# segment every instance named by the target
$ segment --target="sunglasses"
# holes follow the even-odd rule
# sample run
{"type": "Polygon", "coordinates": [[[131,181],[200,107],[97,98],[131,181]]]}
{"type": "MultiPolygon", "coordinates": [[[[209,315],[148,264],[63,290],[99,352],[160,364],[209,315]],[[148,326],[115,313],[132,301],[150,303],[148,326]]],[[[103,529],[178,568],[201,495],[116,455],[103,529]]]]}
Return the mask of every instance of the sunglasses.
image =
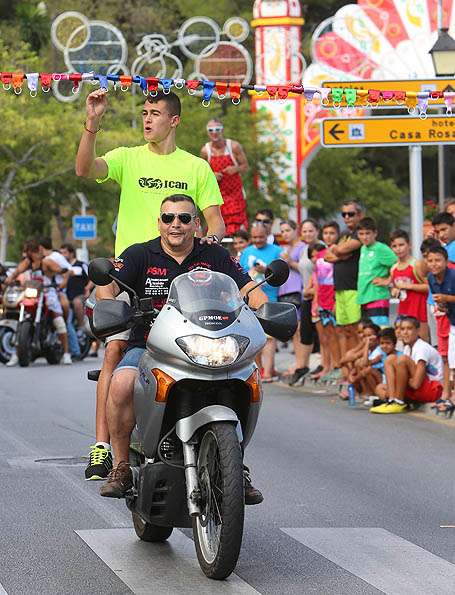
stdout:
{"type": "Polygon", "coordinates": [[[256,222],[263,224],[268,224],[272,222],[272,220],[267,218],[263,219],[255,219],[256,222]]]}
{"type": "Polygon", "coordinates": [[[217,127],[209,127],[207,128],[208,132],[219,132],[223,130],[223,127],[219,127],[221,126],[217,127]]]}
{"type": "Polygon", "coordinates": [[[186,212],[180,213],[162,213],[160,218],[163,223],[168,225],[174,221],[177,216],[181,223],[185,224],[189,224],[192,220],[196,218],[196,217],[186,212]]]}
{"type": "Polygon", "coordinates": [[[357,212],[355,211],[353,212],[342,212],[341,214],[343,218],[350,217],[350,218],[356,216],[357,214],[357,212]]]}

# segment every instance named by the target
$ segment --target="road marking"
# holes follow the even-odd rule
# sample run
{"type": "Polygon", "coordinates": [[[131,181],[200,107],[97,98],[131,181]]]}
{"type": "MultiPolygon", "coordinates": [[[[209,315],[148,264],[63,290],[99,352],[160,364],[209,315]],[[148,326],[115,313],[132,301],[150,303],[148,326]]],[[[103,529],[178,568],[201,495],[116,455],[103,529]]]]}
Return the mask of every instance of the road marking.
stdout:
{"type": "Polygon", "coordinates": [[[214,581],[206,578],[201,571],[197,560],[193,541],[176,528],[167,542],[155,544],[142,541],[136,536],[134,529],[104,529],[102,530],[81,530],[76,532],[104,562],[129,588],[136,595],[150,595],[158,593],[162,595],[174,595],[179,592],[188,595],[216,595],[220,594],[239,595],[260,595],[257,591],[233,573],[227,581],[214,581]]]}
{"type": "Polygon", "coordinates": [[[452,595],[455,591],[455,565],[382,528],[285,528],[284,532],[298,541],[381,591],[386,595],[452,595]]]}
{"type": "Polygon", "coordinates": [[[7,593],[4,589],[0,583],[0,595],[8,595],[7,593]]]}

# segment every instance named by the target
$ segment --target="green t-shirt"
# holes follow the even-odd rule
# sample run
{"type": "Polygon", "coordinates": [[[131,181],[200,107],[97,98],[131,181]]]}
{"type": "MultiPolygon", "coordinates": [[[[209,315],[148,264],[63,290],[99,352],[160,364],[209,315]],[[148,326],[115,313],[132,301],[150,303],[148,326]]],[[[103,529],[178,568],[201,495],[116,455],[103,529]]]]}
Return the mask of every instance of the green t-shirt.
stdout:
{"type": "Polygon", "coordinates": [[[377,287],[372,284],[372,280],[376,277],[388,277],[390,266],[398,259],[389,246],[381,242],[377,242],[370,246],[361,245],[358,278],[358,289],[357,304],[365,304],[379,300],[387,299],[391,296],[387,287],[377,287]]]}
{"type": "Polygon", "coordinates": [[[178,193],[186,194],[193,198],[198,208],[202,211],[210,206],[221,205],[223,202],[217,181],[207,161],[193,155],[179,148],[167,155],[160,155],[153,152],[145,145],[133,147],[120,147],[109,152],[103,157],[108,166],[108,175],[104,180],[96,180],[101,183],[109,179],[116,181],[121,187],[115,246],[115,256],[119,255],[132,244],[146,242],[158,236],[158,221],[161,203],[165,197],[178,193]]]}

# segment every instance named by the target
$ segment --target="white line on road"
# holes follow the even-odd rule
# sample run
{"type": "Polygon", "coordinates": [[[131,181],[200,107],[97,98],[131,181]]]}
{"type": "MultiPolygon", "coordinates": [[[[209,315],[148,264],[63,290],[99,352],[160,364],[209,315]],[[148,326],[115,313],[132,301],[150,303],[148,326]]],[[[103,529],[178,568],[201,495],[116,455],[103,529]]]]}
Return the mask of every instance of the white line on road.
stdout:
{"type": "Polygon", "coordinates": [[[175,528],[170,538],[164,543],[149,543],[139,540],[133,529],[104,529],[102,530],[81,530],[76,532],[104,562],[129,588],[136,595],[174,595],[179,592],[188,595],[216,595],[220,594],[239,595],[258,595],[260,593],[233,573],[227,581],[214,581],[205,577],[199,567],[197,560],[193,541],[175,528]]]}
{"type": "Polygon", "coordinates": [[[0,595],[8,595],[7,593],[4,589],[0,583],[0,595]]]}
{"type": "Polygon", "coordinates": [[[380,590],[386,595],[452,595],[455,591],[455,565],[382,528],[287,528],[282,531],[336,564],[380,590]]]}

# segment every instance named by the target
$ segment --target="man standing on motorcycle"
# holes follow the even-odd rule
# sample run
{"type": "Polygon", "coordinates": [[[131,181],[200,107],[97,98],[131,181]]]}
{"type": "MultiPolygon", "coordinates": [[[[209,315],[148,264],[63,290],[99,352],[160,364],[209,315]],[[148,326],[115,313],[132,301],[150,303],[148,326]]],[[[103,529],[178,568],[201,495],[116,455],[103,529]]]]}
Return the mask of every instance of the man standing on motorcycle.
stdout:
{"type": "MultiPolygon", "coordinates": [[[[177,194],[165,198],[162,203],[158,225],[160,237],[150,241],[130,246],[113,262],[118,278],[135,290],[140,298],[152,295],[155,307],[161,309],[166,302],[170,285],[174,278],[198,266],[229,275],[237,284],[243,297],[249,289],[257,287],[247,273],[223,247],[201,242],[195,235],[199,228],[200,221],[196,214],[196,205],[190,196],[177,194]]],[[[133,398],[134,381],[141,356],[145,350],[149,329],[144,324],[132,328],[126,353],[113,374],[107,405],[107,418],[116,466],[109,474],[107,481],[100,489],[100,494],[109,497],[123,497],[125,492],[132,487],[132,473],[128,462],[130,437],[135,424],[135,418],[133,398]]],[[[115,299],[122,289],[113,281],[110,285],[98,287],[96,291],[97,299],[115,299]]],[[[262,494],[251,483],[247,475],[245,485],[245,504],[255,504],[262,501],[262,494]]],[[[260,288],[251,294],[250,307],[257,308],[269,300],[260,288]]]]}
{"type": "MultiPolygon", "coordinates": [[[[49,258],[42,258],[38,242],[34,240],[28,240],[24,246],[24,251],[26,256],[5,282],[7,285],[12,283],[22,273],[30,269],[32,278],[42,278],[47,291],[46,296],[46,304],[50,312],[52,313],[53,323],[64,351],[63,358],[63,363],[69,365],[72,363],[70,354],[68,350],[68,339],[66,325],[63,316],[63,310],[55,288],[52,284],[54,276],[63,273],[61,265],[49,258]]],[[[17,353],[15,353],[6,365],[11,366],[17,365],[19,361],[17,353]]]]}
{"type": "MultiPolygon", "coordinates": [[[[220,206],[223,202],[216,178],[207,162],[177,147],[175,138],[181,115],[180,101],[176,93],[159,91],[155,96],[148,96],[142,108],[143,137],[147,144],[134,147],[119,147],[100,157],[95,157],[95,141],[102,117],[107,107],[106,89],[100,88],[89,94],[86,101],[86,118],[75,164],[76,175],[83,178],[95,178],[99,183],[113,178],[121,187],[121,192],[117,225],[115,252],[116,257],[134,243],[147,241],[159,235],[157,224],[161,202],[169,193],[169,188],[181,190],[192,197],[198,207],[202,212],[208,227],[207,234],[202,240],[208,243],[221,241],[225,233],[225,226],[221,215],[220,206]]],[[[106,421],[105,410],[111,375],[122,357],[129,337],[127,332],[110,338],[106,345],[104,359],[97,388],[96,443],[90,454],[90,461],[85,473],[86,479],[98,479],[106,477],[111,467],[110,439],[106,421]]]]}

